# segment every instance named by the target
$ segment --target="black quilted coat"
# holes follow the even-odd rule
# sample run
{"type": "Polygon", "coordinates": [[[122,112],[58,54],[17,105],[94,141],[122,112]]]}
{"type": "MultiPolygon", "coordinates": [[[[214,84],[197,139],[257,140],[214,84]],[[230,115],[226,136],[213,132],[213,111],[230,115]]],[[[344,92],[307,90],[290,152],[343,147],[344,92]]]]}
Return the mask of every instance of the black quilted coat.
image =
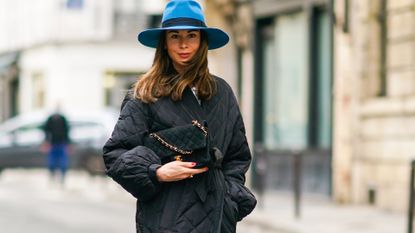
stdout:
{"type": "Polygon", "coordinates": [[[251,156],[246,138],[244,125],[238,105],[230,86],[222,79],[216,77],[217,87],[217,93],[212,99],[205,101],[200,105],[190,89],[185,90],[182,100],[174,102],[168,97],[162,98],[151,104],[146,104],[128,94],[123,102],[120,116],[111,137],[104,146],[104,159],[108,174],[125,189],[137,198],[136,226],[137,232],[146,233],[165,233],[169,232],[186,233],[230,233],[236,231],[236,223],[251,212],[257,203],[252,193],[244,185],[246,172],[250,164],[251,156]],[[221,168],[212,168],[206,172],[181,181],[161,183],[156,180],[155,172],[161,162],[158,156],[151,150],[143,146],[143,137],[152,132],[171,127],[190,123],[194,119],[201,121],[207,120],[212,145],[220,149],[224,157],[221,168]]]}

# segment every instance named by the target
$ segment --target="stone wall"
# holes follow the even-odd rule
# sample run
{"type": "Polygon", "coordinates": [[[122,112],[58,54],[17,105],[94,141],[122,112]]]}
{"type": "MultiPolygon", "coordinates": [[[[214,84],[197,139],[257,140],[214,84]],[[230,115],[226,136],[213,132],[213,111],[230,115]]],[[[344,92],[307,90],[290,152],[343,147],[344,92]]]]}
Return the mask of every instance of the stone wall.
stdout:
{"type": "Polygon", "coordinates": [[[415,157],[415,68],[415,30],[413,26],[415,22],[415,0],[398,0],[388,1],[387,8],[386,64],[386,95],[379,95],[380,86],[381,54],[379,10],[381,1],[375,0],[350,0],[350,30],[346,33],[341,27],[344,22],[344,0],[336,1],[335,12],[336,16],[335,35],[335,83],[334,94],[335,100],[333,176],[334,198],[339,201],[358,203],[368,203],[370,189],[375,192],[375,205],[385,209],[400,211],[406,211],[407,207],[410,161],[415,157]]]}

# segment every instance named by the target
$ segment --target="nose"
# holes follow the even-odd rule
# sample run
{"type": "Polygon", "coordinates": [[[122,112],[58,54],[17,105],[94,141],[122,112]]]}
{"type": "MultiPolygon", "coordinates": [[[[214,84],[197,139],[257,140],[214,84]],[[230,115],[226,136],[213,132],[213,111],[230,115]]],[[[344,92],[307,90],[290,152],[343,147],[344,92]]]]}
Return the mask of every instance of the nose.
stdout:
{"type": "Polygon", "coordinates": [[[188,44],[187,46],[187,40],[185,38],[181,38],[179,42],[180,49],[181,48],[187,48],[188,44]]]}

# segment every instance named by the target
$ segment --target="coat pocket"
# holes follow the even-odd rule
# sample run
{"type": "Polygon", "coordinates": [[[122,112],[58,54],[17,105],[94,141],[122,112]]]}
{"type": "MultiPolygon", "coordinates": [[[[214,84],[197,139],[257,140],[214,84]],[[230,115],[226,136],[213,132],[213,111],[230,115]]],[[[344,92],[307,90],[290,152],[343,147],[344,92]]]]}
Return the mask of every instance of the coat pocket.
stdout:
{"type": "Polygon", "coordinates": [[[257,203],[257,201],[254,195],[247,187],[242,184],[241,184],[234,182],[228,182],[230,186],[229,189],[232,200],[237,203],[238,212],[237,221],[241,220],[253,211],[257,203]]]}

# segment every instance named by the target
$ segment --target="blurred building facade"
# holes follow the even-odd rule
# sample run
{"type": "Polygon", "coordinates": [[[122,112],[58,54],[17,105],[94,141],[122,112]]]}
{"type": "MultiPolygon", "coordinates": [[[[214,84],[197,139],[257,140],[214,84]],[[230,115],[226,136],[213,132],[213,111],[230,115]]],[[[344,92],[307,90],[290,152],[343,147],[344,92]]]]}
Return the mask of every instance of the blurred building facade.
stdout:
{"type": "Polygon", "coordinates": [[[77,0],[15,1],[1,0],[0,5],[1,12],[0,23],[1,27],[0,50],[1,61],[17,53],[16,59],[2,62],[1,82],[4,82],[0,94],[3,98],[0,106],[1,114],[0,121],[19,113],[28,112],[45,109],[52,109],[59,105],[69,109],[97,109],[105,107],[118,107],[126,91],[136,79],[137,75],[145,71],[151,64],[153,57],[153,51],[140,46],[136,40],[136,33],[140,30],[158,23],[164,4],[162,0],[149,3],[141,0],[124,0],[120,1],[106,0],[77,0]]]}
{"type": "Polygon", "coordinates": [[[336,22],[335,29],[335,53],[334,120],[335,124],[334,135],[334,159],[333,163],[334,179],[334,198],[340,202],[371,203],[386,209],[406,211],[408,207],[409,181],[410,175],[410,162],[415,156],[415,72],[414,68],[415,62],[415,0],[409,0],[371,0],[336,0],[335,9],[336,22]]]}
{"type": "MultiPolygon", "coordinates": [[[[140,0],[48,0],[23,1],[0,0],[0,84],[0,122],[18,113],[30,112],[42,109],[54,109],[57,104],[69,109],[97,109],[105,107],[114,107],[118,108],[125,93],[137,79],[137,75],[141,74],[149,68],[153,60],[154,50],[141,45],[136,41],[137,32],[149,27],[158,27],[161,19],[166,0],[154,0],[150,1],[140,0]]],[[[210,68],[215,73],[225,73],[225,79],[232,80],[234,76],[234,68],[221,58],[221,54],[227,53],[232,54],[233,48],[226,48],[225,51],[211,53],[210,68]]],[[[200,2],[205,5],[205,0],[200,2]]]]}
{"type": "MultiPolygon", "coordinates": [[[[413,151],[415,143],[414,131],[415,87],[414,71],[415,53],[414,44],[415,0],[363,0],[304,1],[298,0],[209,0],[207,4],[210,10],[208,16],[212,18],[220,14],[222,24],[226,25],[232,36],[231,44],[235,51],[227,56],[226,60],[236,65],[235,84],[251,143],[257,157],[261,154],[267,154],[267,165],[266,184],[269,189],[291,190],[296,167],[292,164],[296,154],[302,154],[301,174],[303,191],[324,194],[341,203],[371,204],[389,210],[403,211],[407,210],[410,162],[415,155],[413,151]]],[[[253,170],[257,169],[254,158],[253,170]]]]}

